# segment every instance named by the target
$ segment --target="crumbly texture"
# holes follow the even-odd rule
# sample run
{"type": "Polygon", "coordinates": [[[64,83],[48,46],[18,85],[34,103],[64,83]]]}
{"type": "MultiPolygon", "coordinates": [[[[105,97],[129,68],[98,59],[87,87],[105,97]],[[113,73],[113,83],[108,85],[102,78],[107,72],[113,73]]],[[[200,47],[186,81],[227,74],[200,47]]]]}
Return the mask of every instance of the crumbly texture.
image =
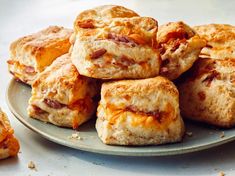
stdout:
{"type": "Polygon", "coordinates": [[[192,68],[178,83],[178,87],[180,94],[180,107],[182,115],[186,118],[207,123],[221,127],[233,127],[235,124],[235,59],[227,59],[219,60],[200,58],[195,64],[192,68]]]}
{"type": "Polygon", "coordinates": [[[178,99],[178,92],[174,84],[165,78],[161,77],[138,80],[130,80],[116,81],[105,83],[103,83],[101,90],[101,99],[97,111],[97,117],[96,127],[99,137],[105,144],[126,145],[153,145],[176,142],[181,141],[184,131],[184,125],[180,115],[178,99]]]}
{"type": "Polygon", "coordinates": [[[201,52],[200,57],[216,59],[220,59],[222,58],[226,59],[235,58],[235,26],[230,25],[226,24],[209,24],[207,25],[195,26],[194,29],[199,35],[207,41],[207,45],[203,48],[201,52]]]}
{"type": "Polygon", "coordinates": [[[96,80],[82,76],[78,72],[75,66],[72,64],[71,59],[69,54],[65,54],[57,59],[48,67],[41,73],[32,86],[32,96],[29,101],[28,113],[31,117],[60,126],[77,128],[81,124],[90,119],[95,111],[96,105],[95,96],[97,96],[99,89],[99,84],[96,80]]]}
{"type": "Polygon", "coordinates": [[[206,44],[205,40],[201,39],[194,31],[193,29],[186,24],[180,21],[181,22],[171,22],[164,25],[160,26],[157,35],[157,39],[159,46],[160,53],[162,61],[160,72],[160,76],[161,75],[168,78],[168,79],[173,80],[177,78],[183,73],[189,69],[197,59],[201,50],[206,44]]]}
{"type": "Polygon", "coordinates": [[[10,58],[8,61],[9,72],[13,74],[15,78],[20,79],[21,81],[31,85],[38,75],[41,72],[48,66],[58,57],[68,52],[71,45],[69,39],[73,31],[71,29],[67,29],[62,27],[55,26],[51,26],[34,34],[33,34],[20,38],[12,43],[10,47],[10,58]]]}
{"type": "Polygon", "coordinates": [[[19,147],[20,148],[18,140],[14,137],[13,132],[14,134],[14,130],[11,128],[10,123],[5,113],[0,109],[0,159],[4,159],[12,156],[16,156],[19,151],[19,147]]]}
{"type": "MultiPolygon", "coordinates": [[[[74,24],[75,33],[74,44],[72,51],[72,60],[80,74],[90,77],[104,79],[113,79],[136,78],[146,78],[158,75],[160,64],[160,57],[159,52],[157,49],[156,41],[157,25],[157,21],[148,17],[139,17],[131,11],[127,13],[125,8],[125,13],[121,11],[105,11],[106,13],[103,13],[99,8],[90,10],[90,13],[86,12],[86,19],[82,13],[78,16],[74,24]],[[105,14],[109,14],[108,16],[102,16],[105,14]]],[[[120,6],[111,8],[122,8],[120,6]]]]}

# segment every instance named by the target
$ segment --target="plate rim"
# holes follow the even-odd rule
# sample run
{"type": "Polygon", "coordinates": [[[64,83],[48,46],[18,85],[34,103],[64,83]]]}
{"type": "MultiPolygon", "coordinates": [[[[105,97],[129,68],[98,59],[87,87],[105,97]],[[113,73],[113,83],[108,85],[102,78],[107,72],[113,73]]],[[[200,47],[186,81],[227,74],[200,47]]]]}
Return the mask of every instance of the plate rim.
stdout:
{"type": "MultiPolygon", "coordinates": [[[[79,143],[79,146],[70,145],[70,143],[66,142],[63,140],[50,135],[42,131],[25,120],[25,118],[20,115],[14,108],[9,97],[10,97],[10,92],[13,85],[16,81],[13,77],[9,82],[7,86],[7,89],[5,95],[6,102],[8,107],[10,111],[17,120],[21,122],[24,126],[48,140],[61,145],[78,150],[95,153],[108,155],[121,156],[138,156],[136,157],[143,156],[169,156],[185,154],[200,151],[219,146],[232,141],[235,140],[235,135],[225,138],[222,140],[215,141],[208,143],[199,145],[195,145],[191,147],[185,147],[181,149],[169,149],[166,151],[152,151],[142,152],[144,151],[139,152],[135,151],[130,153],[131,152],[119,151],[114,151],[104,150],[87,147],[85,146],[87,145],[80,145],[79,143]]],[[[127,147],[125,146],[119,146],[122,147],[127,147]]],[[[140,147],[142,146],[138,146],[136,148],[140,147]]],[[[21,84],[25,84],[23,83],[18,83],[21,84]]],[[[130,147],[134,147],[136,146],[132,146],[130,147]]]]}

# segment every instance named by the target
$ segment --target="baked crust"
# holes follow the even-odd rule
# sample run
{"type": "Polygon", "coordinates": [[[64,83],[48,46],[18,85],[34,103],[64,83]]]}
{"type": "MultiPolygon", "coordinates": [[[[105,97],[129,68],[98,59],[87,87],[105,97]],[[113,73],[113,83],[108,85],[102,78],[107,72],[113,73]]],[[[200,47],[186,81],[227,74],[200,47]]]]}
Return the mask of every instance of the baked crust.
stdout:
{"type": "Polygon", "coordinates": [[[144,145],[161,144],[181,141],[184,131],[184,125],[180,115],[178,100],[178,92],[174,84],[165,78],[161,77],[138,80],[130,80],[116,81],[102,84],[101,93],[101,99],[97,111],[97,117],[96,127],[99,137],[105,144],[126,145],[144,145]]]}
{"type": "Polygon", "coordinates": [[[207,41],[207,45],[203,48],[201,52],[200,57],[216,59],[223,59],[221,58],[228,59],[235,58],[235,26],[230,25],[226,24],[209,24],[207,25],[195,26],[194,29],[199,35],[207,41]]]}
{"type": "Polygon", "coordinates": [[[171,80],[173,80],[177,78],[183,73],[189,69],[197,59],[201,50],[206,44],[205,40],[201,39],[194,31],[191,27],[181,21],[177,22],[171,22],[164,25],[160,26],[157,36],[157,40],[159,45],[160,54],[162,59],[162,62],[160,71],[160,75],[164,76],[171,80]]]}
{"type": "MultiPolygon", "coordinates": [[[[85,20],[83,19],[84,15],[81,15],[86,12],[81,13],[77,18],[74,24],[75,34],[76,35],[71,57],[73,62],[80,74],[90,77],[104,79],[113,79],[136,78],[143,78],[152,77],[158,75],[160,63],[160,57],[156,43],[157,23],[154,19],[147,17],[139,17],[131,11],[127,13],[125,9],[125,13],[117,11],[106,11],[110,15],[104,16],[107,13],[97,12],[98,10],[91,9],[92,15],[88,15],[85,20]]],[[[122,8],[118,7],[112,6],[112,8],[122,8]]]]}
{"type": "Polygon", "coordinates": [[[91,118],[95,110],[96,106],[96,102],[94,99],[97,94],[99,90],[99,86],[97,81],[93,79],[82,76],[79,74],[75,66],[72,64],[71,59],[69,54],[65,54],[56,59],[52,64],[43,71],[35,81],[32,86],[32,96],[29,101],[28,113],[31,117],[36,118],[43,121],[52,123],[59,126],[71,127],[76,128],[83,123],[91,118]]]}
{"type": "Polygon", "coordinates": [[[18,140],[14,137],[14,131],[11,126],[9,121],[5,113],[0,109],[0,159],[4,159],[12,156],[16,156],[19,151],[19,147],[20,148],[18,140]]]}
{"type": "Polygon", "coordinates": [[[47,28],[31,35],[20,38],[12,43],[10,47],[10,58],[8,62],[9,71],[18,79],[22,80],[21,81],[31,85],[38,75],[41,72],[48,66],[58,57],[68,52],[71,45],[69,39],[72,33],[72,30],[61,27],[55,26],[51,26],[47,28]]]}
{"type": "Polygon", "coordinates": [[[180,107],[182,115],[186,118],[214,125],[221,127],[233,127],[235,124],[235,59],[230,59],[216,60],[212,59],[200,58],[190,70],[178,83],[178,87],[180,94],[180,107]]]}

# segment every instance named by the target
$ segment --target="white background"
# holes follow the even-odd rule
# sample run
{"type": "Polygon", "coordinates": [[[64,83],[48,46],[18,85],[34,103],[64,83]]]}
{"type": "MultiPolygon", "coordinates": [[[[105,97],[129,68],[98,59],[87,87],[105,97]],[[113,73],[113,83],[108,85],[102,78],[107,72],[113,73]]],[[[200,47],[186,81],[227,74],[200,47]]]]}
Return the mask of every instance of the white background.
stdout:
{"type": "Polygon", "coordinates": [[[194,175],[219,175],[219,171],[224,171],[226,176],[235,175],[235,142],[231,143],[205,151],[177,156],[159,157],[126,157],[108,156],[75,150],[55,144],[45,139],[26,128],[13,117],[7,107],[5,100],[5,92],[11,77],[7,71],[6,61],[8,58],[8,50],[10,42],[21,36],[37,31],[49,25],[62,25],[70,28],[76,16],[80,11],[102,4],[116,4],[123,5],[132,9],[144,16],[151,16],[157,19],[160,24],[171,21],[182,20],[191,25],[211,23],[229,23],[235,25],[235,1],[223,0],[199,0],[195,1],[185,0],[180,1],[172,0],[161,0],[157,1],[151,0],[110,1],[86,0],[57,0],[53,0],[49,1],[43,0],[34,1],[30,0],[0,0],[0,105],[8,115],[15,130],[16,135],[20,141],[21,147],[21,152],[18,157],[0,161],[0,176],[48,176],[67,176],[80,175],[84,176],[89,175],[110,175],[114,176],[119,175],[126,176],[137,175],[185,175],[189,176],[194,175]],[[38,171],[31,170],[26,167],[31,160],[35,162],[38,171]]]}

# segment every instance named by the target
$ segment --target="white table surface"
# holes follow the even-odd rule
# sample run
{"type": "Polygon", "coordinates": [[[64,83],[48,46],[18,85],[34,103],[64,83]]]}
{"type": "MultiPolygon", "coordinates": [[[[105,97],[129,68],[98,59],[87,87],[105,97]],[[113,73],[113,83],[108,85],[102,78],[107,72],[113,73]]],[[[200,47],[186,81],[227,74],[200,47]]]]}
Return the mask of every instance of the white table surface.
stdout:
{"type": "Polygon", "coordinates": [[[161,0],[157,1],[151,0],[131,0],[115,1],[111,0],[107,1],[89,0],[50,0],[52,1],[40,0],[36,1],[30,0],[0,0],[0,105],[8,115],[21,145],[21,152],[18,157],[0,161],[0,176],[67,176],[80,175],[84,176],[89,175],[120,175],[124,176],[153,175],[218,175],[221,170],[227,175],[235,175],[235,141],[219,147],[199,152],[177,156],[157,157],[127,157],[109,156],[80,151],[61,146],[51,142],[45,139],[28,129],[12,116],[6,104],[5,97],[5,92],[11,77],[7,71],[6,61],[8,58],[8,49],[10,42],[21,36],[34,32],[49,25],[62,25],[70,28],[76,16],[80,11],[102,4],[116,4],[123,5],[132,9],[144,16],[151,16],[157,19],[160,24],[171,21],[182,20],[191,25],[210,23],[229,23],[235,25],[235,1],[223,0],[199,0],[195,1],[185,0],[180,1],[172,0],[161,0]],[[31,160],[35,163],[38,171],[30,170],[27,166],[31,160]]]}

